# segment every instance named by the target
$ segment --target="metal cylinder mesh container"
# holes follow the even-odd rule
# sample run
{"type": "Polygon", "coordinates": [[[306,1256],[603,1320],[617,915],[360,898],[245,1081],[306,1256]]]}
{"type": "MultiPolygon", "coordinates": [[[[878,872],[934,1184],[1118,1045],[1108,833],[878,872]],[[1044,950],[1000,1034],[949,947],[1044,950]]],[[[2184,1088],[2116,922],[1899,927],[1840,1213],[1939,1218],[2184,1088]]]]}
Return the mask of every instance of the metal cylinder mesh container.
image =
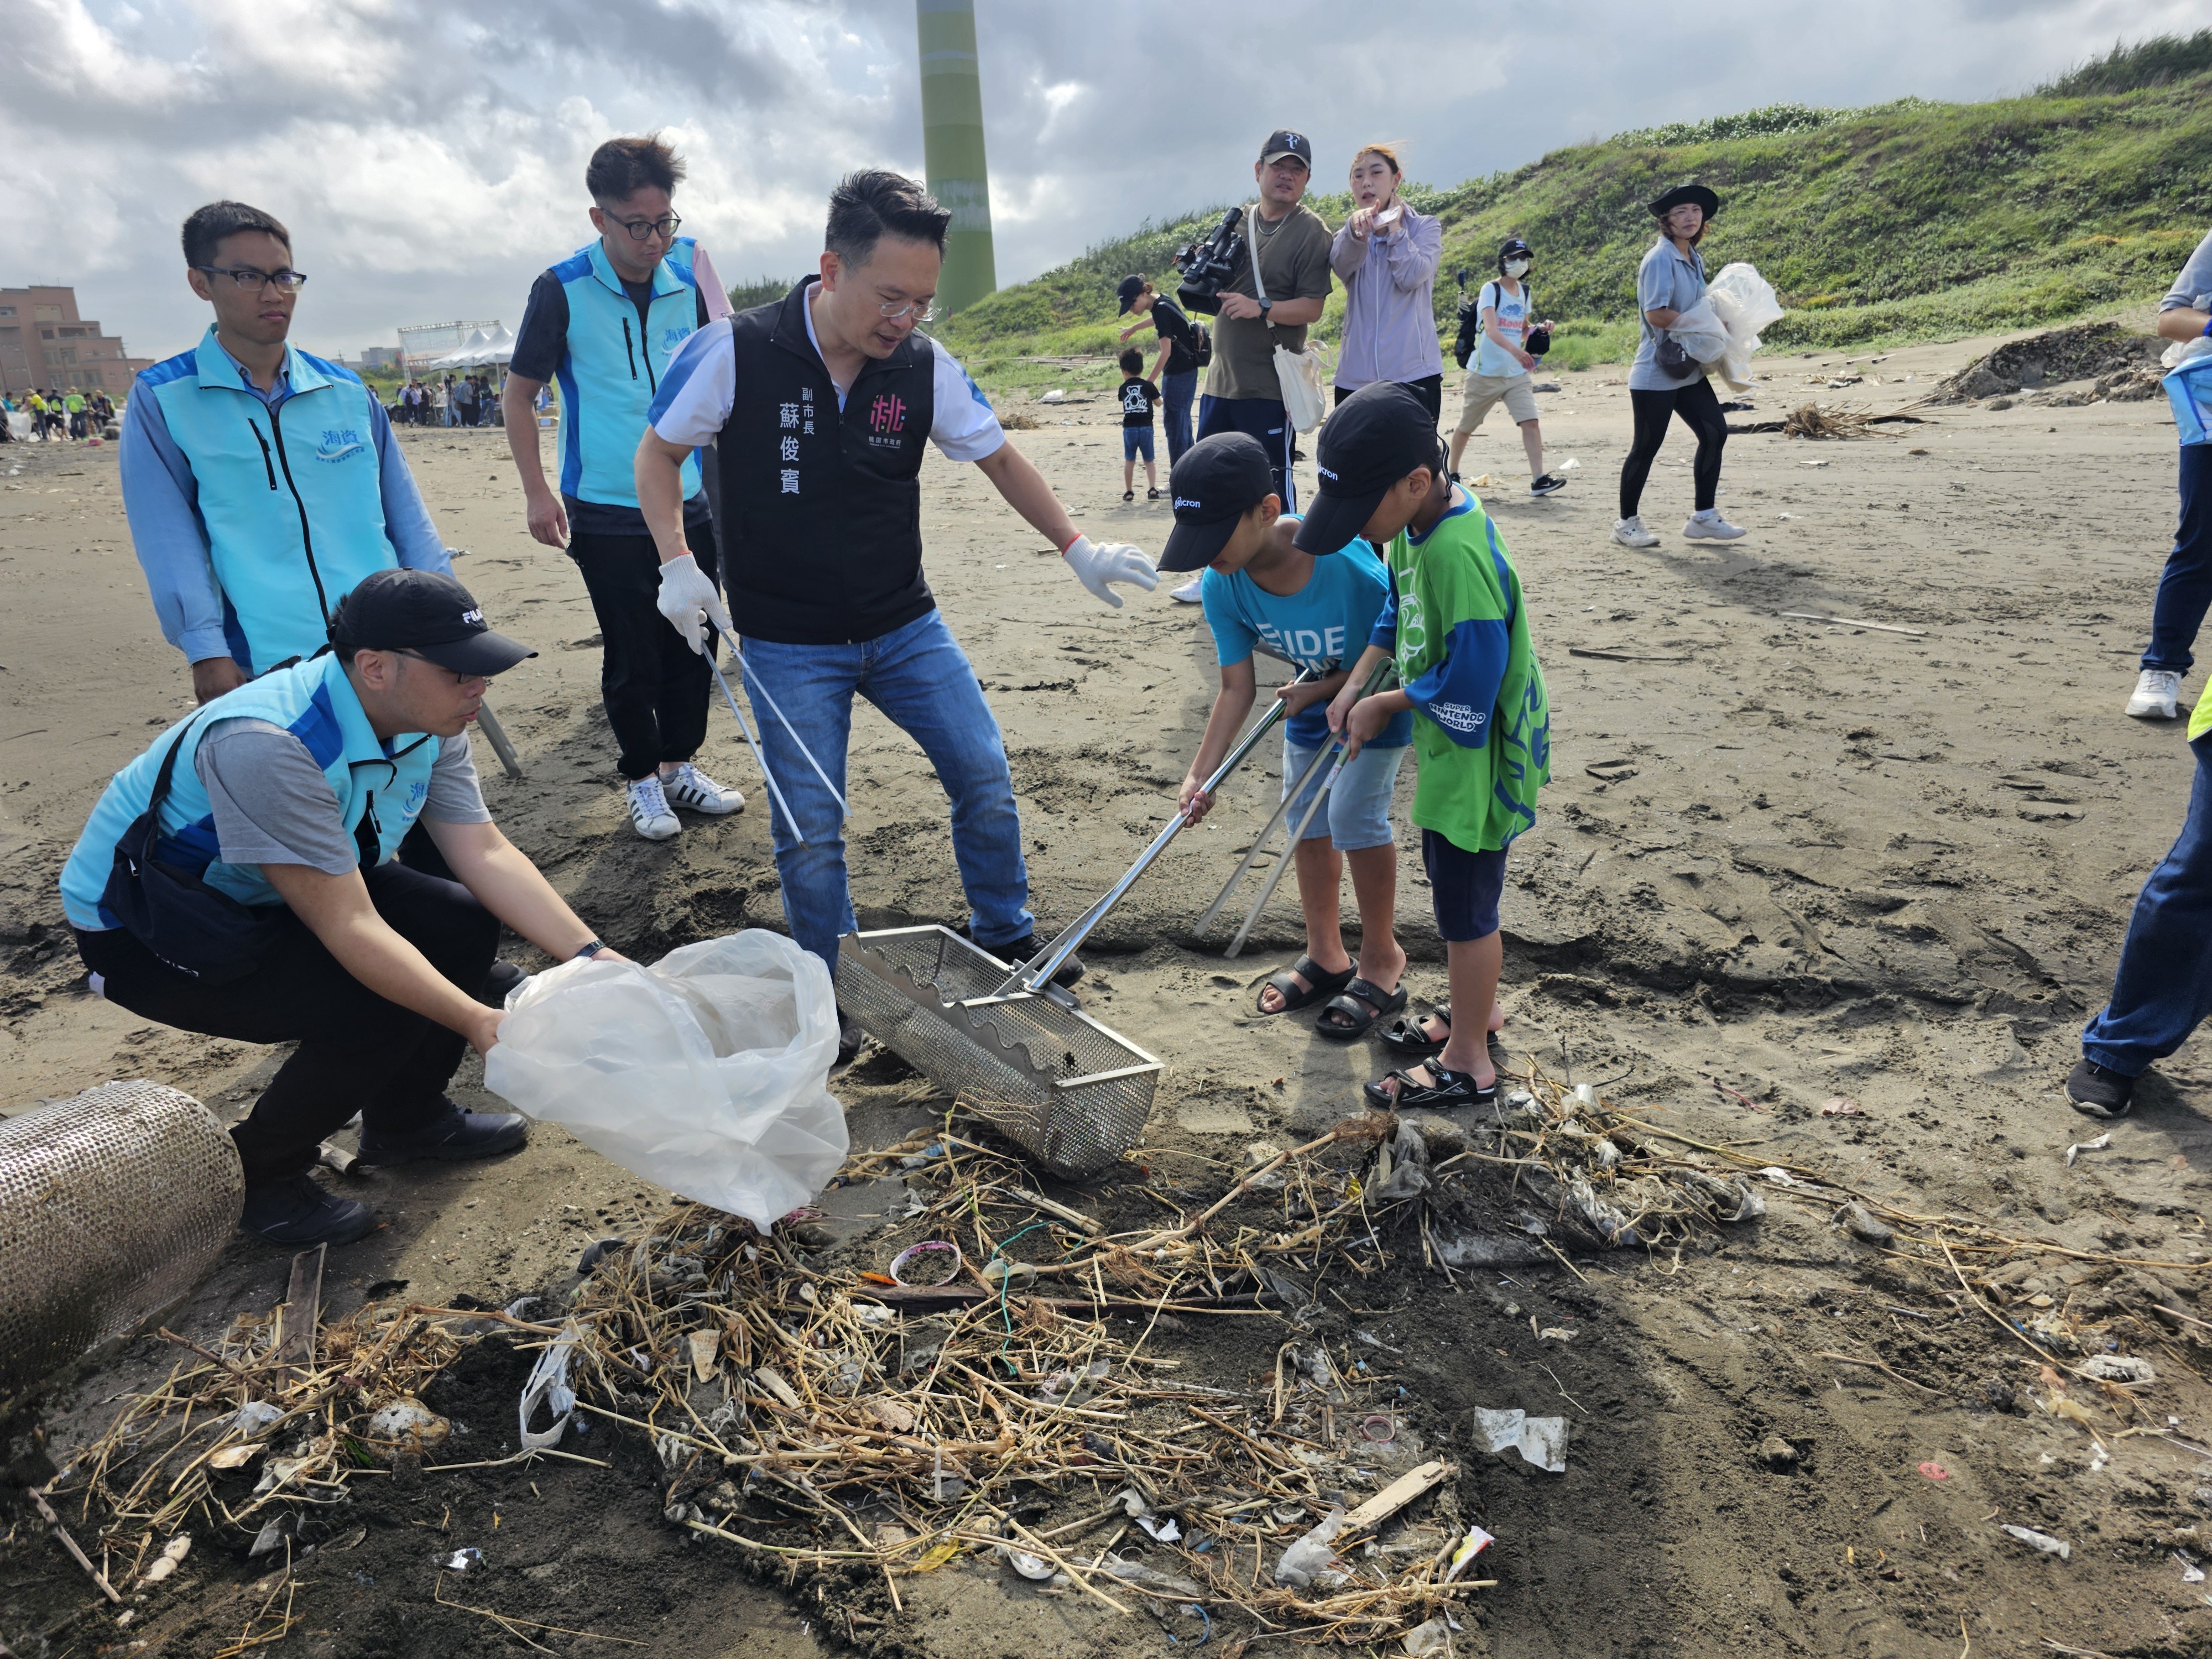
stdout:
{"type": "Polygon", "coordinates": [[[215,1262],[241,1214],[244,1181],[235,1145],[210,1110],[186,1093],[142,1080],[106,1083],[45,1110],[0,1122],[0,1395],[18,1390],[181,1300],[215,1262]]]}

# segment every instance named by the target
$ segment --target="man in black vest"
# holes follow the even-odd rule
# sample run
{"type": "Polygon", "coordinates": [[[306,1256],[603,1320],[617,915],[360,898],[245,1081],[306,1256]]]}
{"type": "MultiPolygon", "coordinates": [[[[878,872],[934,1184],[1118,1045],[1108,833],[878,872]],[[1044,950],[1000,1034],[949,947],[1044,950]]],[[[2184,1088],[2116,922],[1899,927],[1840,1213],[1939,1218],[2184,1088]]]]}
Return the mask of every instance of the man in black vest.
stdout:
{"type": "MultiPolygon", "coordinates": [[[[683,541],[680,466],[693,449],[719,438],[724,572],[749,673],[760,682],[842,793],[853,696],[861,694],[921,745],[952,802],[951,835],[976,943],[1006,960],[1027,958],[1035,950],[1018,818],[1001,736],[967,659],[945,624],[921,573],[919,473],[927,440],[951,459],[975,462],[1020,516],[1054,544],[1091,594],[1119,609],[1109,584],[1157,585],[1153,564],[1134,546],[1096,544],[1077,530],[1042,476],[1006,438],[980,389],[941,345],[916,329],[932,318],[950,216],[914,181],[885,171],[851,174],[833,191],[820,270],[781,301],[709,325],[684,343],[664,374],[635,461],[637,496],[662,561],[659,608],[696,650],[705,648],[702,620],[734,634],[728,611],[683,541]]],[[[784,907],[794,939],[836,969],[838,937],[854,929],[838,806],[776,719],[758,722],[764,755],[806,837],[801,845],[781,813],[771,813],[784,907]]]]}

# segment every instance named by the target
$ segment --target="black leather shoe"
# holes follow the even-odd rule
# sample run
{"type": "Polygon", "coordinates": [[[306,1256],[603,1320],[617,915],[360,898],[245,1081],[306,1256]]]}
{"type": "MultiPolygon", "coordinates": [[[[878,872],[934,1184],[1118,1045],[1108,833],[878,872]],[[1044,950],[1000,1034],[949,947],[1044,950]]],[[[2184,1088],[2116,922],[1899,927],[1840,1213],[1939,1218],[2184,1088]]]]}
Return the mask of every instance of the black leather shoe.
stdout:
{"type": "Polygon", "coordinates": [[[836,1011],[840,1032],[835,1065],[842,1066],[849,1063],[858,1053],[865,1039],[865,1034],[860,1025],[844,1014],[841,1006],[836,1011]]]}
{"type": "Polygon", "coordinates": [[[272,1245],[297,1249],[324,1243],[336,1245],[355,1242],[377,1225],[370,1205],[338,1196],[303,1173],[246,1190],[240,1229],[272,1245]]]}
{"type": "Polygon", "coordinates": [[[528,976],[517,964],[502,959],[495,961],[489,972],[482,1000],[490,1006],[504,1008],[509,994],[528,976]]]}
{"type": "Polygon", "coordinates": [[[393,1165],[412,1161],[468,1161],[501,1154],[521,1147],[527,1139],[527,1120],[520,1114],[482,1114],[467,1112],[448,1102],[446,1114],[417,1128],[399,1132],[380,1131],[364,1127],[356,1163],[371,1166],[393,1165]]]}
{"type": "Polygon", "coordinates": [[[2130,1109],[2136,1080],[2084,1058],[2075,1066],[2065,1085],[2066,1097],[2075,1110],[2099,1119],[2114,1119],[2126,1115],[2130,1109]]]}
{"type": "MultiPolygon", "coordinates": [[[[1033,933],[1002,945],[983,947],[1012,968],[1026,963],[1037,955],[1040,947],[1033,933]]],[[[1063,988],[1071,988],[1081,980],[1086,969],[1078,955],[1070,953],[1052,976],[1052,982],[1063,988]]]]}

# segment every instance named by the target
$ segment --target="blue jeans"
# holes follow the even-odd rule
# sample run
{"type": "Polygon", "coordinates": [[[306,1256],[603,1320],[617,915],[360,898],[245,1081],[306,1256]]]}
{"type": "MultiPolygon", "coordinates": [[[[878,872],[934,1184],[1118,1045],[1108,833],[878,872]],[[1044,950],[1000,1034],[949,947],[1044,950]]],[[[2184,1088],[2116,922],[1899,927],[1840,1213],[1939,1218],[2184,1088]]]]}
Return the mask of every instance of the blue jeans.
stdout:
{"type": "Polygon", "coordinates": [[[1161,378],[1164,422],[1170,467],[1192,444],[1191,409],[1197,389],[1199,373],[1195,368],[1179,374],[1167,374],[1161,378]]]}
{"type": "Polygon", "coordinates": [[[2150,644],[2141,660],[2141,667],[2187,672],[2193,662],[2191,646],[2212,602],[2212,444],[2190,444],[2180,447],[2179,472],[2179,514],[2175,541],[2166,563],[2155,599],[2150,644]]]}
{"type": "MultiPolygon", "coordinates": [[[[951,835],[976,943],[993,951],[1033,933],[1019,823],[1002,737],[969,661],[937,610],[920,618],[876,639],[851,645],[795,645],[748,639],[742,643],[749,678],[757,678],[835,784],[845,794],[853,697],[857,692],[920,744],[951,802],[951,835]]],[[[793,835],[789,821],[769,803],[775,849],[786,916],[795,940],[836,970],[839,936],[855,928],[839,812],[834,800],[774,713],[754,695],[755,723],[765,760],[807,838],[802,846],[793,835]]]]}
{"type": "Polygon", "coordinates": [[[1287,417],[1285,404],[1278,400],[1251,398],[1223,398],[1207,393],[1200,399],[1198,435],[1200,439],[1223,432],[1245,432],[1258,440],[1269,456],[1273,487],[1285,513],[1296,514],[1297,507],[1291,453],[1295,435],[1287,417]]]}
{"type": "Polygon", "coordinates": [[[2086,1058],[2128,1077],[2138,1077],[2156,1061],[2173,1053],[2212,1010],[2212,733],[2192,743],[2197,769],[2188,812],[2178,841],[2143,885],[2131,915],[2108,1004],[2084,1029],[2082,1046],[2086,1058]]]}

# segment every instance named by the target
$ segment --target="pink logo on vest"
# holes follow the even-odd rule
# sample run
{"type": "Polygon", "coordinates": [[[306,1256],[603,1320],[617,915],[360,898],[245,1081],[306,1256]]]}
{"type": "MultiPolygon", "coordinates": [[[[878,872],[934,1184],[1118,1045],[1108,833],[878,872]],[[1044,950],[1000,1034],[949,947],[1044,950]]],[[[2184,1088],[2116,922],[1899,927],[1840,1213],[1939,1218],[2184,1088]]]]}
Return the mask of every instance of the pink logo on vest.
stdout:
{"type": "Polygon", "coordinates": [[[908,410],[902,399],[895,395],[878,395],[872,403],[870,412],[870,429],[878,433],[896,433],[902,430],[908,410]]]}

